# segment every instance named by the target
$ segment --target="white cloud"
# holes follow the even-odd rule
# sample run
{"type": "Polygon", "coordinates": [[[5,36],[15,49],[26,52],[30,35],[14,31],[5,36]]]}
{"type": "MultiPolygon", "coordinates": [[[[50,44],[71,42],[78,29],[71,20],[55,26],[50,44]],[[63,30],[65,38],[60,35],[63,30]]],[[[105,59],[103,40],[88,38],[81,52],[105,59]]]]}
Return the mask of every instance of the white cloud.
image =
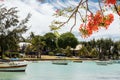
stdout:
{"type": "MultiPolygon", "coordinates": [[[[12,1],[6,1],[2,3],[6,5],[3,6],[6,6],[10,8],[11,7],[18,7],[19,12],[20,11],[18,14],[21,18],[19,19],[22,19],[26,17],[28,13],[31,13],[32,15],[28,24],[30,25],[28,26],[32,26],[31,27],[27,33],[26,32],[25,36],[29,34],[31,31],[35,32],[35,34],[40,34],[40,35],[49,31],[50,31],[49,27],[48,27],[51,22],[53,19],[51,15],[45,15],[41,13],[40,13],[37,11],[32,7],[28,5],[27,5],[19,0],[13,0],[15,1],[10,0],[12,1]]],[[[46,4],[44,8],[47,10],[45,11],[51,11],[49,10],[53,11],[50,6],[49,8],[47,5],[48,9],[47,7],[46,9],[46,4]]],[[[45,12],[44,10],[43,12],[45,12]]]]}
{"type": "MultiPolygon", "coordinates": [[[[18,10],[20,10],[19,14],[22,19],[25,18],[28,13],[31,13],[32,15],[31,20],[30,18],[29,25],[31,26],[30,30],[24,35],[30,35],[28,34],[32,31],[36,33],[37,34],[44,35],[42,34],[46,33],[50,31],[50,28],[48,27],[53,19],[54,19],[52,15],[53,14],[55,9],[54,10],[54,6],[58,7],[63,6],[61,7],[65,7],[72,4],[75,5],[77,5],[77,3],[71,0],[72,1],[67,1],[69,2],[64,4],[60,2],[56,2],[60,5],[58,5],[54,3],[50,3],[52,4],[46,3],[42,4],[32,0],[28,0],[33,2],[31,2],[27,3],[29,2],[26,0],[26,2],[22,2],[22,0],[8,0],[4,2],[2,2],[6,5],[4,6],[13,7],[18,7],[18,10]]],[[[91,36],[90,37],[85,39],[80,37],[79,30],[78,31],[79,27],[79,26],[81,22],[80,22],[78,18],[77,23],[77,24],[74,28],[72,32],[75,34],[80,41],[85,40],[89,40],[94,38],[98,39],[99,38],[104,38],[102,37],[106,38],[109,37],[115,39],[120,39],[117,37],[120,37],[119,34],[120,36],[120,29],[119,16],[118,16],[114,14],[115,15],[115,19],[113,23],[112,23],[108,29],[109,30],[102,29],[95,33],[91,36]]],[[[67,24],[60,30],[59,31],[60,33],[64,32],[69,31],[71,27],[69,27],[73,24],[73,20],[72,20],[67,24]]],[[[98,7],[95,7],[99,4],[92,2],[90,2],[89,5],[91,5],[91,8],[94,12],[95,10],[95,8],[98,9],[98,7]]],[[[0,4],[2,4],[1,2],[0,4]]]]}

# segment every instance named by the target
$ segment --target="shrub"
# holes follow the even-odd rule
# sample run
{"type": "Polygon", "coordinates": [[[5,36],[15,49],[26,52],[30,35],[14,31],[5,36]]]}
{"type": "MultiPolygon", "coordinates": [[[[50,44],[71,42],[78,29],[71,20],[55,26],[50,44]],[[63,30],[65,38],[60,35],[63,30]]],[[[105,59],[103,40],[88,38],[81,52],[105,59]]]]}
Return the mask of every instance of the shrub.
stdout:
{"type": "Polygon", "coordinates": [[[53,56],[55,54],[53,52],[49,52],[48,55],[53,56]]]}

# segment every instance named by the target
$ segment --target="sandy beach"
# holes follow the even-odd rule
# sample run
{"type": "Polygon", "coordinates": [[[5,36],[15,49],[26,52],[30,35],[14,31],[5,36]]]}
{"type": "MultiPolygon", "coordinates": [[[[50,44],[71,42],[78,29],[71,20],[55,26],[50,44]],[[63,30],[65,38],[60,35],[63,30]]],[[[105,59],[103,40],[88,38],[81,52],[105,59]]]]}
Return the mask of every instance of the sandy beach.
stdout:
{"type": "Polygon", "coordinates": [[[27,61],[31,60],[35,61],[33,60],[42,60],[40,61],[49,60],[47,61],[52,60],[73,60],[71,61],[78,60],[96,60],[98,59],[85,58],[73,57],[65,57],[53,56],[46,55],[42,55],[41,58],[22,58],[25,60],[29,60],[27,61]]]}

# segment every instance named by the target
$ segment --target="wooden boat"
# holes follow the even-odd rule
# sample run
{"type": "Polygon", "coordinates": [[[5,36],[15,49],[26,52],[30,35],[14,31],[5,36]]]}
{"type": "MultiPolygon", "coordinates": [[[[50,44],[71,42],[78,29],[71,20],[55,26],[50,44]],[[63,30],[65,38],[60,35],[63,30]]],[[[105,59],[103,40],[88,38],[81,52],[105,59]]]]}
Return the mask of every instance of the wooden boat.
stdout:
{"type": "Polygon", "coordinates": [[[80,63],[82,63],[82,60],[73,60],[73,62],[80,63]]]}
{"type": "Polygon", "coordinates": [[[108,65],[108,62],[106,61],[96,61],[96,64],[99,65],[108,65]]]}
{"type": "Polygon", "coordinates": [[[25,72],[27,64],[26,63],[14,62],[1,62],[0,65],[0,72],[25,72]]]}
{"type": "Polygon", "coordinates": [[[63,65],[68,65],[68,61],[62,60],[55,60],[57,61],[52,61],[52,64],[63,65]]]}

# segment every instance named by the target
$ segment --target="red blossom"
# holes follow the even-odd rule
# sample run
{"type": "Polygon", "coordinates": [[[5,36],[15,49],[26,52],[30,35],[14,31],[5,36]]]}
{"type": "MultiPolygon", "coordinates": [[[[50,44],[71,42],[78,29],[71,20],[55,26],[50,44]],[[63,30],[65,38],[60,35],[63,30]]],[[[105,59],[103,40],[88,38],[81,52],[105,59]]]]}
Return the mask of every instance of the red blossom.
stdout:
{"type": "Polygon", "coordinates": [[[103,0],[105,4],[109,5],[110,4],[116,4],[116,0],[103,0]]]}
{"type": "Polygon", "coordinates": [[[103,16],[101,12],[99,11],[97,11],[96,14],[91,16],[92,15],[88,16],[88,21],[86,25],[85,23],[80,25],[80,29],[79,29],[83,36],[83,37],[87,37],[91,35],[95,32],[97,31],[102,27],[103,27],[107,29],[112,22],[113,22],[114,18],[113,14],[110,14],[103,16]]]}

